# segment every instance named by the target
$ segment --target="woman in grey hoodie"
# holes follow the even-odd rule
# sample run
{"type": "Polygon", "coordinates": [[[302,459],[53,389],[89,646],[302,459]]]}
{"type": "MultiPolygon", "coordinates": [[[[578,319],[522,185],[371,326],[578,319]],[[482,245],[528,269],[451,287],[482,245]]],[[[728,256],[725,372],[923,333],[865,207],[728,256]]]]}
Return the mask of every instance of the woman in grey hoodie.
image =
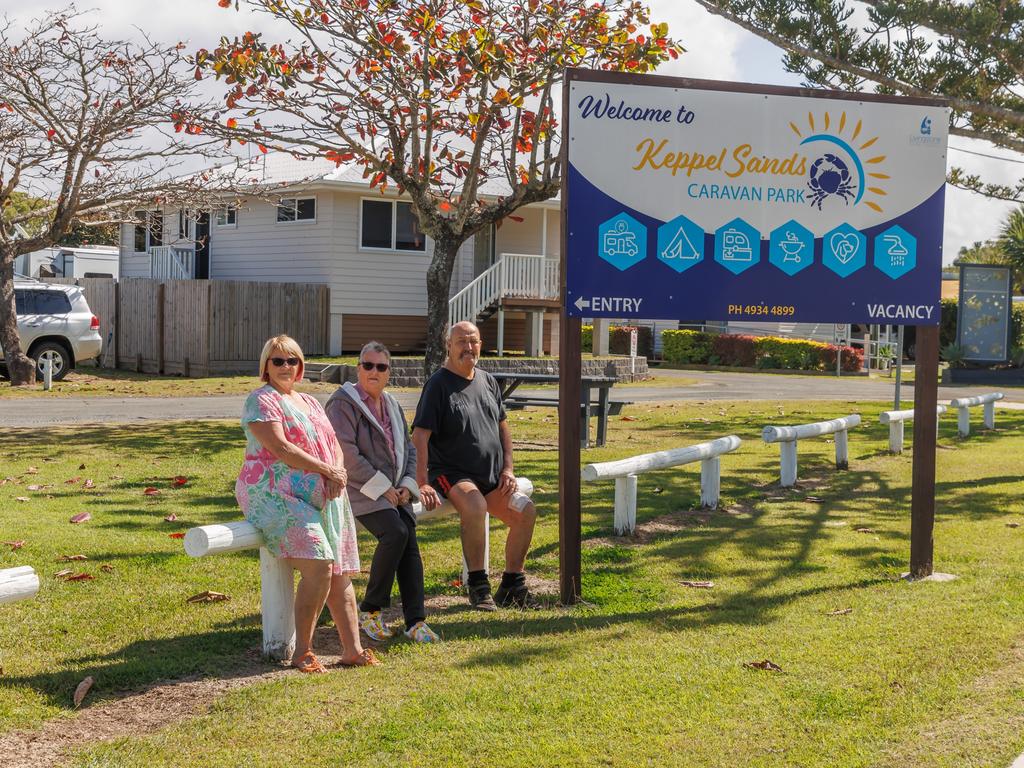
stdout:
{"type": "Polygon", "coordinates": [[[357,384],[346,383],[335,392],[327,403],[326,411],[342,448],[348,479],[349,496],[354,516],[377,540],[364,599],[359,607],[360,628],[373,640],[382,641],[394,636],[394,631],[381,619],[381,609],[389,607],[392,587],[397,575],[405,622],[405,636],[417,642],[435,642],[441,639],[425,622],[423,567],[416,536],[416,522],[411,503],[420,496],[415,477],[416,456],[402,409],[396,400],[384,391],[390,377],[390,354],[383,344],[371,340],[361,350],[357,384]]]}

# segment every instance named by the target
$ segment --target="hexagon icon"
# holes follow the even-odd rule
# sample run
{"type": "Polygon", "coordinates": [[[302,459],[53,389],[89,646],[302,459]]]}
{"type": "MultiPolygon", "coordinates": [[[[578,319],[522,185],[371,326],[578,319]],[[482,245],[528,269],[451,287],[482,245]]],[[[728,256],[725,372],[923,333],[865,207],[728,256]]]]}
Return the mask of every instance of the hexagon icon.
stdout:
{"type": "Polygon", "coordinates": [[[894,225],[877,236],[874,241],[874,266],[892,279],[896,279],[904,275],[916,267],[916,238],[898,225],[894,225]]]}
{"type": "Polygon", "coordinates": [[[647,254],[647,228],[628,214],[622,213],[599,225],[598,242],[598,252],[601,257],[621,271],[628,269],[643,260],[647,254]]]}
{"type": "Polygon", "coordinates": [[[760,233],[752,226],[740,218],[736,218],[716,230],[715,241],[715,261],[730,271],[737,275],[759,263],[760,259],[760,233]]]}
{"type": "Polygon", "coordinates": [[[769,262],[788,275],[792,276],[809,266],[813,263],[814,253],[814,236],[812,232],[792,219],[783,225],[772,231],[769,242],[769,262]]]}
{"type": "Polygon", "coordinates": [[[834,229],[826,233],[823,238],[822,257],[823,265],[841,277],[846,278],[866,265],[867,240],[863,234],[847,223],[843,223],[834,229]]]}
{"type": "Polygon", "coordinates": [[[704,255],[704,230],[699,226],[684,216],[680,215],[658,228],[657,259],[679,273],[703,261],[704,255]]]}

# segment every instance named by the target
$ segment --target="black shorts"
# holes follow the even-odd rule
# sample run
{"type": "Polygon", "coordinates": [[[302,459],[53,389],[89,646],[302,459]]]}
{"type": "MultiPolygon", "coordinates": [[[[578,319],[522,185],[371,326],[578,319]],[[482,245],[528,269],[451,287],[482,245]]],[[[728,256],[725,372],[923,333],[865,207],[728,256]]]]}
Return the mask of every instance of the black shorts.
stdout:
{"type": "Polygon", "coordinates": [[[467,473],[453,472],[447,472],[433,479],[430,484],[445,498],[448,499],[448,492],[453,486],[459,482],[467,480],[473,482],[476,487],[485,497],[498,487],[498,483],[493,482],[489,479],[482,479],[471,475],[467,473]]]}

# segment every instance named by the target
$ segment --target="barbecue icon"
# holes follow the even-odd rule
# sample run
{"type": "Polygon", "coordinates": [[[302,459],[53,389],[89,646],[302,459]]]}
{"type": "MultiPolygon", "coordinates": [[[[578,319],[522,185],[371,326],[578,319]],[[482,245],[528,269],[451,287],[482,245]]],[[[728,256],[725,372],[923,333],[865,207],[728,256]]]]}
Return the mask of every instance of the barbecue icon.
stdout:
{"type": "Polygon", "coordinates": [[[783,262],[795,262],[799,263],[801,260],[801,253],[806,246],[806,243],[798,238],[792,231],[786,231],[783,239],[778,244],[784,255],[783,262]]]}

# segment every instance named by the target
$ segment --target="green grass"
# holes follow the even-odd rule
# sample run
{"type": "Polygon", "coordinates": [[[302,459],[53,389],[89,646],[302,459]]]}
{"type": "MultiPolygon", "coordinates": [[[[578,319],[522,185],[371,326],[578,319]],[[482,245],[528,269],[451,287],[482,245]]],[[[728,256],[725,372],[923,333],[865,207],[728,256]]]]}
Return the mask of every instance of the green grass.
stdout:
{"type": "MultiPolygon", "coordinates": [[[[938,456],[936,567],[960,576],[954,583],[908,585],[897,579],[907,561],[911,458],[885,456],[886,431],[876,423],[882,405],[818,403],[744,404],[632,406],[629,421],[612,418],[609,447],[584,452],[584,462],[612,459],[734,433],[746,440],[738,452],[722,458],[723,510],[705,517],[688,514],[699,499],[698,465],[641,476],[639,539],[616,539],[611,532],[612,482],[583,485],[583,592],[588,605],[528,613],[473,614],[456,604],[429,616],[447,642],[423,649],[396,642],[385,650],[383,667],[314,678],[294,676],[228,693],[206,714],[78,752],[72,761],[79,766],[394,765],[581,766],[1007,766],[1024,747],[1024,533],[1005,524],[1024,521],[1024,413],[1000,411],[997,430],[956,440],[954,419],[944,419],[938,456]],[[777,488],[778,449],[757,439],[765,423],[802,422],[861,411],[865,424],[850,436],[851,471],[837,472],[829,466],[833,446],[823,439],[800,443],[800,488],[777,488]],[[783,667],[781,675],[747,669],[743,664],[767,658],[783,667]],[[687,589],[682,580],[713,580],[712,590],[687,589]]],[[[231,492],[243,445],[234,424],[207,422],[50,432],[9,430],[0,435],[0,474],[23,481],[0,487],[0,540],[26,539],[18,553],[0,547],[0,567],[30,564],[44,575],[38,598],[0,607],[0,732],[69,716],[70,692],[86,673],[97,679],[90,703],[164,679],[229,673],[259,642],[257,560],[251,552],[190,561],[168,533],[198,524],[239,518],[231,492]],[[58,554],[89,554],[76,568],[98,576],[81,584],[54,581],[58,554]],[[232,595],[228,603],[190,606],[183,599],[207,588],[232,595]],[[77,526],[66,523],[71,514],[88,510],[94,520],[77,526]],[[166,479],[180,473],[191,481],[176,491],[166,479]],[[38,494],[24,490],[28,483],[54,485],[38,494]],[[155,498],[142,495],[147,484],[162,489],[155,498]]],[[[558,569],[557,472],[554,416],[543,409],[510,414],[514,436],[526,444],[517,454],[517,471],[534,479],[542,515],[530,557],[530,571],[554,582],[558,569]]],[[[451,519],[425,523],[420,532],[430,595],[449,594],[460,567],[457,524],[451,519]]],[[[492,567],[499,567],[503,528],[494,527],[492,567]]]]}

